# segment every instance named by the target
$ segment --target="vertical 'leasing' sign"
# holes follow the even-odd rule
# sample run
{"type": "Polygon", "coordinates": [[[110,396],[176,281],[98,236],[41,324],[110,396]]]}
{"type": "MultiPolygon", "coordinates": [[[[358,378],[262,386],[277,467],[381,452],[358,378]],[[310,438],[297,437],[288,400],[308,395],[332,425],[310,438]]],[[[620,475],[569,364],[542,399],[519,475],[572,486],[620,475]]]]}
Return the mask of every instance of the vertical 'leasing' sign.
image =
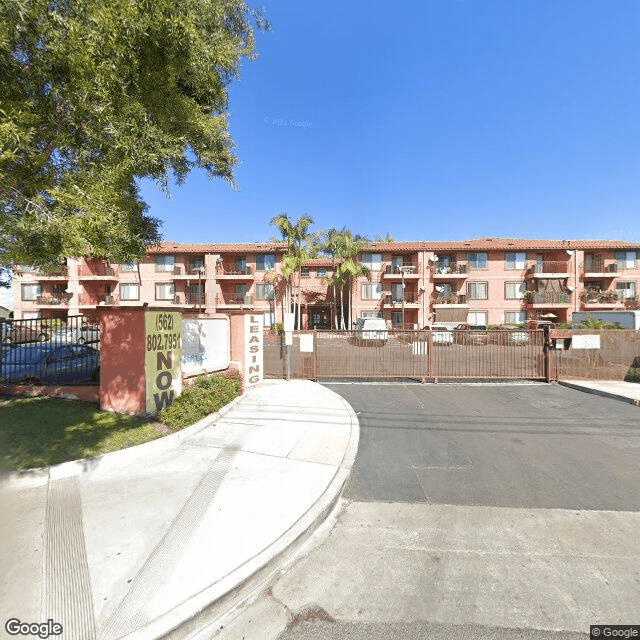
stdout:
{"type": "Polygon", "coordinates": [[[245,332],[244,367],[244,384],[245,388],[258,384],[263,381],[263,339],[264,317],[258,314],[245,315],[245,332]]]}
{"type": "Polygon", "coordinates": [[[146,409],[148,413],[155,414],[171,404],[181,391],[181,370],[182,318],[180,312],[164,312],[146,311],[145,316],[146,349],[145,364],[146,390],[146,409]]]}

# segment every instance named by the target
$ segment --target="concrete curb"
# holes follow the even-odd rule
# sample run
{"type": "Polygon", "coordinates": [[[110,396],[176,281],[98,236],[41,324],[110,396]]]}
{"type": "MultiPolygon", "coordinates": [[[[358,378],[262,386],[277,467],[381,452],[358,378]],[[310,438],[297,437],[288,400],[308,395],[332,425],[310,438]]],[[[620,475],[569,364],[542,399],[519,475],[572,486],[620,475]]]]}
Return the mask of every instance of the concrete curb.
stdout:
{"type": "Polygon", "coordinates": [[[218,581],[170,611],[120,640],[195,640],[204,629],[208,628],[210,634],[216,622],[250,598],[254,592],[270,581],[283,565],[294,559],[296,553],[330,515],[338,503],[344,486],[356,457],[359,439],[359,421],[351,406],[342,398],[338,396],[350,417],[351,425],[349,440],[341,463],[332,479],[320,497],[285,533],[256,555],[218,581]]]}
{"type": "Polygon", "coordinates": [[[622,395],[600,389],[591,388],[577,383],[559,380],[558,384],[566,387],[588,393],[628,403],[640,407],[640,400],[636,400],[627,396],[622,395]]]}
{"type": "Polygon", "coordinates": [[[12,472],[0,480],[0,487],[10,489],[31,488],[45,485],[51,480],[75,476],[100,468],[112,468],[119,465],[126,464],[150,455],[161,453],[175,446],[187,438],[214,424],[245,397],[244,392],[217,412],[209,415],[196,423],[179,431],[142,444],[112,452],[91,458],[84,458],[46,467],[36,468],[12,472]]]}

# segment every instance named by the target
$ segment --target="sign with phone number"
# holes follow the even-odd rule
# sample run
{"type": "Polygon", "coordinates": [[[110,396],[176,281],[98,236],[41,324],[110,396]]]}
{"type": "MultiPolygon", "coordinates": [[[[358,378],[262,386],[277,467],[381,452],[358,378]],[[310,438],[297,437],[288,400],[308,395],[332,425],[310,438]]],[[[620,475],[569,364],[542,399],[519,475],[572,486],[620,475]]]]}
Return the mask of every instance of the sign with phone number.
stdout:
{"type": "Polygon", "coordinates": [[[180,312],[166,312],[146,311],[145,316],[145,345],[146,409],[148,413],[155,414],[171,404],[181,391],[182,319],[180,312]]]}

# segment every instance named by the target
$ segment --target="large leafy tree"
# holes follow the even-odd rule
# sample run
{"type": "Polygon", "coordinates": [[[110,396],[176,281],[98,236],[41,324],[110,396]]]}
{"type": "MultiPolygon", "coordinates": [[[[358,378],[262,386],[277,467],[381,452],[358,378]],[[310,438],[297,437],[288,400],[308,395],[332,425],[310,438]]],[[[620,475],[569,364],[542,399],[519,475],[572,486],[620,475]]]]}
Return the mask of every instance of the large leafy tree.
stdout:
{"type": "Polygon", "coordinates": [[[146,244],[159,240],[159,221],[150,217],[138,191],[138,180],[146,176],[165,190],[172,179],[181,184],[191,169],[198,167],[211,177],[233,182],[234,146],[228,131],[228,84],[237,77],[242,59],[255,57],[254,30],[268,28],[264,16],[238,0],[0,0],[0,264],[13,261],[45,265],[70,256],[94,256],[126,262],[144,256],[146,244]]]}

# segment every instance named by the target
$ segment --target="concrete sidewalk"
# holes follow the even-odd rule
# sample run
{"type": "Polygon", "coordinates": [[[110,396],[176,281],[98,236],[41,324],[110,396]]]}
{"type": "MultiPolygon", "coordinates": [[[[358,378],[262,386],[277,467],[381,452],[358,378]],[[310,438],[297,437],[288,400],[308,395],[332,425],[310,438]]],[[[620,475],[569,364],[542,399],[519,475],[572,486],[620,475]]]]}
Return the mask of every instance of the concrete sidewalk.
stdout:
{"type": "Polygon", "coordinates": [[[617,381],[601,381],[579,380],[560,380],[558,384],[571,388],[583,391],[589,393],[630,403],[640,407],[640,384],[631,382],[617,381]]]}
{"type": "Polygon", "coordinates": [[[2,491],[3,526],[0,541],[2,624],[1,637],[11,637],[3,626],[10,617],[29,623],[51,620],[63,624],[62,640],[98,640],[209,637],[198,630],[208,626],[211,632],[222,615],[271,576],[300,543],[325,519],[338,499],[357,452],[358,421],[351,407],[338,395],[310,381],[278,381],[250,390],[222,415],[208,419],[174,436],[88,461],[69,463],[43,471],[13,475],[2,491]]]}

